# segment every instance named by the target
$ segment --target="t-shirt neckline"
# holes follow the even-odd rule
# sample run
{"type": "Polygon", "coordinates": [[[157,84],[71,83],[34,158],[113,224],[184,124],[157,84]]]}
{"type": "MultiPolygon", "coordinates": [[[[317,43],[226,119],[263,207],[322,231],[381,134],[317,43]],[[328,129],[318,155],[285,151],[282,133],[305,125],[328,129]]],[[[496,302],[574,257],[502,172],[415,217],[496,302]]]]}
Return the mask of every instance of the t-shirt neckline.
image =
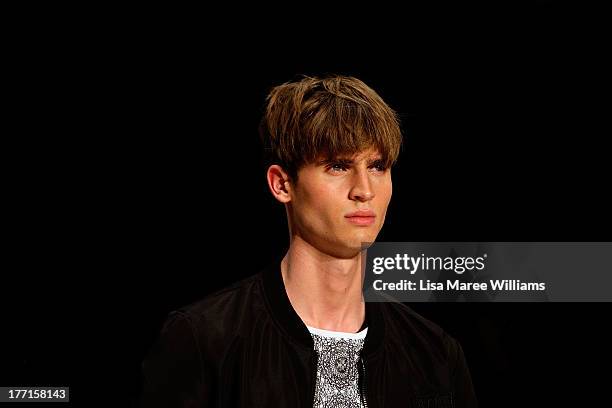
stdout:
{"type": "Polygon", "coordinates": [[[366,327],[362,330],[356,333],[326,330],[313,327],[306,325],[310,333],[321,336],[326,337],[340,338],[349,339],[353,339],[357,340],[365,338],[367,334],[368,328],[366,327]]]}

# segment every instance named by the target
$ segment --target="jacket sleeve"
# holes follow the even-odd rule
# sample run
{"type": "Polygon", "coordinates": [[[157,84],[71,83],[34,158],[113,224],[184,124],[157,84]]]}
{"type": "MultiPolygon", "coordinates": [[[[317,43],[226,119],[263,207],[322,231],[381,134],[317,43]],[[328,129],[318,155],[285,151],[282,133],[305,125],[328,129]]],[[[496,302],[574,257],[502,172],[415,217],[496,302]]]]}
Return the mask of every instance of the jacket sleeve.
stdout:
{"type": "Polygon", "coordinates": [[[476,408],[478,405],[470,373],[464,354],[463,350],[459,342],[448,335],[449,345],[449,358],[451,362],[451,375],[453,398],[455,408],[476,408]]]}
{"type": "Polygon", "coordinates": [[[142,363],[142,390],[138,406],[142,408],[164,407],[168,408],[207,407],[212,406],[211,395],[212,383],[212,377],[203,366],[203,360],[196,330],[188,315],[181,312],[171,312],[164,324],[159,337],[142,363]]]}

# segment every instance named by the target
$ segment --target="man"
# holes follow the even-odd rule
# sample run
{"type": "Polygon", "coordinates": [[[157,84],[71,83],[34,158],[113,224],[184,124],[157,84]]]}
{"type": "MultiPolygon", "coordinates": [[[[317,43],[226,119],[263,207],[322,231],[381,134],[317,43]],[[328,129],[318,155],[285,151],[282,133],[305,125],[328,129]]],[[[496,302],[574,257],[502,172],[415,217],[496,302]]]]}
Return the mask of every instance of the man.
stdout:
{"type": "Polygon", "coordinates": [[[170,314],[160,338],[142,365],[145,377],[142,406],[194,407],[475,407],[476,403],[470,376],[460,344],[442,330],[401,303],[363,302],[361,265],[362,243],[373,242],[382,228],[392,192],[391,167],[399,155],[401,135],[396,115],[374,91],[361,81],[353,77],[334,76],[321,79],[306,77],[301,80],[277,86],[270,93],[260,131],[270,163],[267,169],[267,183],[272,194],[286,208],[291,245],[283,258],[258,274],[215,293],[196,303],[170,314]]]}

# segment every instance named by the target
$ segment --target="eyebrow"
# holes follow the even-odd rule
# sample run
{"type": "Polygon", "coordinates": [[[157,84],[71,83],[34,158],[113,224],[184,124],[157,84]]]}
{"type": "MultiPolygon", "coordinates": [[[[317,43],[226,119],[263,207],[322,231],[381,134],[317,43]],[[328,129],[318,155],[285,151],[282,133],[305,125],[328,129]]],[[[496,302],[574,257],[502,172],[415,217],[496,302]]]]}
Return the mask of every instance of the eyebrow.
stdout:
{"type": "MultiPolygon", "coordinates": [[[[317,165],[326,165],[334,163],[335,164],[339,164],[349,166],[354,164],[354,160],[347,158],[327,158],[321,160],[317,162],[317,165]]],[[[368,159],[367,164],[369,166],[380,163],[384,161],[381,156],[376,156],[378,157],[368,159]]]]}

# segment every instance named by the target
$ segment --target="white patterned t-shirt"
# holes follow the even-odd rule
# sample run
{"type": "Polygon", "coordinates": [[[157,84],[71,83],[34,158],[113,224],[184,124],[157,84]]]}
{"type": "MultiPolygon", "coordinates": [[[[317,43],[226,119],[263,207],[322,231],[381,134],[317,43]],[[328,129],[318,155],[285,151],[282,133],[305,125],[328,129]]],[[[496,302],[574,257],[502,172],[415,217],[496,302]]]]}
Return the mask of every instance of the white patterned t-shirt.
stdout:
{"type": "Polygon", "coordinates": [[[358,383],[359,373],[358,367],[359,361],[359,354],[363,346],[367,331],[367,327],[358,333],[351,333],[323,330],[307,326],[314,341],[314,347],[318,355],[317,373],[314,402],[314,408],[345,408],[362,408],[358,383]]]}

